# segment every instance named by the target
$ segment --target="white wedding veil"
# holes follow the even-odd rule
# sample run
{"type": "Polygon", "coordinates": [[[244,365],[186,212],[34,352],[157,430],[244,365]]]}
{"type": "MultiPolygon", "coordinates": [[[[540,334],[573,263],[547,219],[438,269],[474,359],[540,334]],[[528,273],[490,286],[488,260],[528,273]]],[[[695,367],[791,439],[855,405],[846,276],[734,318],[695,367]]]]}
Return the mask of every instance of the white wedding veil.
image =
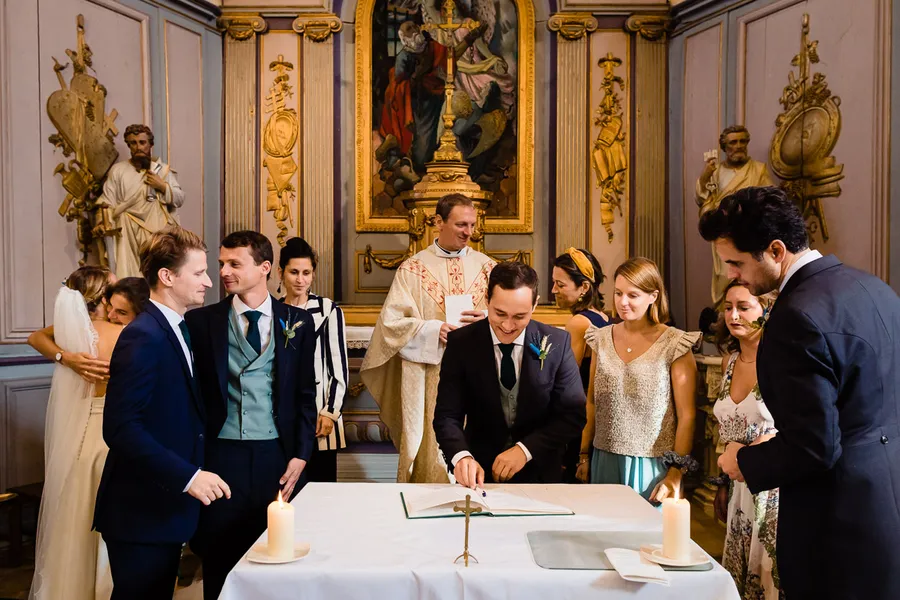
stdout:
{"type": "MultiPolygon", "coordinates": [[[[45,435],[45,477],[38,524],[35,563],[35,577],[29,597],[33,598],[40,594],[43,573],[48,557],[47,541],[54,532],[54,517],[59,510],[62,494],[82,443],[90,414],[91,398],[94,394],[94,385],[87,382],[69,368],[57,364],[54,370],[46,416],[45,435]]],[[[65,351],[76,353],[81,352],[97,356],[97,334],[92,324],[84,298],[80,292],[63,286],[56,297],[53,324],[54,342],[65,351]]]]}

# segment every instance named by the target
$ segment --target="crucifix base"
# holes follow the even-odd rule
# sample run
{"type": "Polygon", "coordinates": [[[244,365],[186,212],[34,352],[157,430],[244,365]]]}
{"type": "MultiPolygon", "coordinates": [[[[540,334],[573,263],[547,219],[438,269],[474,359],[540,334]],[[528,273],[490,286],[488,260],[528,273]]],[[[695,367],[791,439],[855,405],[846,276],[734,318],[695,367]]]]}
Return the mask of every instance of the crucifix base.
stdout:
{"type": "Polygon", "coordinates": [[[479,562],[475,556],[466,551],[460,555],[454,560],[454,564],[458,563],[462,559],[464,559],[464,564],[467,568],[470,559],[479,565],[479,562]]]}

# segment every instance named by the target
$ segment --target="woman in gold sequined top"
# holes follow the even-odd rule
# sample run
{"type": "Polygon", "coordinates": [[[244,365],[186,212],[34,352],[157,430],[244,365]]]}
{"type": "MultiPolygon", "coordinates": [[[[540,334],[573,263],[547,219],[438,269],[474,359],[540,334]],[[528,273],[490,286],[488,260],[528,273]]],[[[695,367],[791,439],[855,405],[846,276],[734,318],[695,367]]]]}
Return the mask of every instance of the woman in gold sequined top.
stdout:
{"type": "Polygon", "coordinates": [[[581,454],[577,473],[580,480],[595,483],[623,484],[633,488],[647,500],[657,502],[680,493],[682,473],[677,467],[665,468],[662,456],[669,450],[683,456],[690,453],[694,431],[695,411],[696,365],[691,350],[700,338],[700,333],[690,333],[665,325],[669,318],[668,303],[662,279],[656,265],[646,258],[633,258],[622,264],[615,272],[615,313],[622,321],[611,327],[588,329],[585,338],[592,351],[591,376],[587,398],[587,423],[582,436],[581,454]]]}

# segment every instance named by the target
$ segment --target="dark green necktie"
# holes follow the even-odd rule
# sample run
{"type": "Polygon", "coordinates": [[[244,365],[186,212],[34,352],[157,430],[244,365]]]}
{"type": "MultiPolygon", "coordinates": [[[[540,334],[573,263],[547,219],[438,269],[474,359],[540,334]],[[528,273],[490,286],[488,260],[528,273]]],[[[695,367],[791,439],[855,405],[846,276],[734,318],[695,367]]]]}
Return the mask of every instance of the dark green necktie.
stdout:
{"type": "Polygon", "coordinates": [[[515,366],[512,358],[512,354],[515,344],[511,343],[507,344],[502,343],[498,344],[502,355],[500,373],[500,383],[508,390],[512,390],[516,383],[516,377],[515,366]]]}
{"type": "Polygon", "coordinates": [[[247,319],[249,324],[246,336],[246,339],[249,344],[257,354],[261,354],[261,340],[258,322],[262,315],[263,314],[259,311],[252,310],[242,313],[247,319]]]}
{"type": "Polygon", "coordinates": [[[191,340],[188,327],[183,319],[178,325],[183,337],[189,352],[192,357],[192,347],[191,340]]]}

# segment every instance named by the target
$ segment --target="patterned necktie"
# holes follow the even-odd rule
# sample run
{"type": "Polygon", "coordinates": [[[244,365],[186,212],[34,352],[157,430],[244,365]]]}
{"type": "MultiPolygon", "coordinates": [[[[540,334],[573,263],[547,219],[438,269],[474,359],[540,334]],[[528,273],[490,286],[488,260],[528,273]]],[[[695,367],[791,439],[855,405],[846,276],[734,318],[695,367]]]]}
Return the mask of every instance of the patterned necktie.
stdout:
{"type": "Polygon", "coordinates": [[[512,358],[512,354],[515,344],[511,343],[508,344],[498,343],[502,355],[500,373],[500,383],[508,390],[512,390],[516,383],[516,377],[515,366],[512,358]]]}
{"type": "Polygon", "coordinates": [[[246,339],[249,344],[258,355],[261,353],[261,341],[258,322],[262,315],[260,311],[251,310],[243,313],[243,314],[247,319],[249,324],[246,336],[246,339]]]}
{"type": "Polygon", "coordinates": [[[185,321],[183,319],[178,325],[183,337],[189,352],[192,357],[192,345],[190,336],[188,328],[185,321]]]}

